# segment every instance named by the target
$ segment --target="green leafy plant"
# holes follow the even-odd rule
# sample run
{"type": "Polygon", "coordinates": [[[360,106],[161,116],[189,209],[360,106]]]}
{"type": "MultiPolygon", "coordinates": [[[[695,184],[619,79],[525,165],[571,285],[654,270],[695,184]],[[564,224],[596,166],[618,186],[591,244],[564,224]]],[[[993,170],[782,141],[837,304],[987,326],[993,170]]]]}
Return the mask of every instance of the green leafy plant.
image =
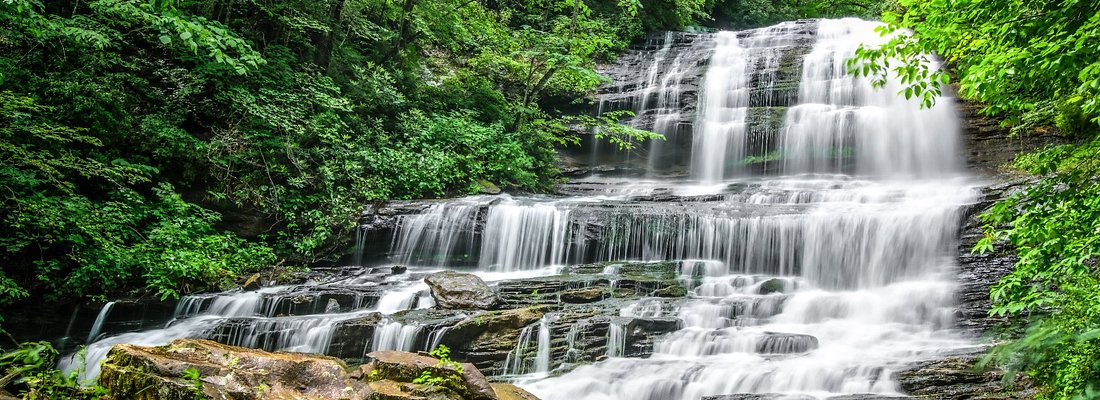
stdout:
{"type": "Polygon", "coordinates": [[[435,370],[447,370],[450,372],[442,375],[430,369],[423,370],[420,375],[413,380],[414,384],[446,387],[460,392],[464,386],[462,378],[464,370],[461,364],[450,359],[450,350],[447,346],[441,345],[434,349],[429,353],[439,360],[434,367],[435,370]]]}
{"type": "Polygon", "coordinates": [[[196,368],[192,367],[184,370],[181,377],[182,378],[190,383],[192,387],[193,400],[203,400],[208,399],[203,390],[203,383],[201,379],[201,372],[196,368]]]}
{"type": "MultiPolygon", "coordinates": [[[[60,354],[47,342],[28,342],[20,344],[17,348],[4,350],[0,355],[0,387],[25,399],[31,400],[44,399],[96,399],[106,394],[106,390],[99,386],[83,387],[78,380],[80,374],[79,370],[66,374],[54,368],[60,354]]],[[[83,358],[83,350],[74,357],[83,358]]]]}

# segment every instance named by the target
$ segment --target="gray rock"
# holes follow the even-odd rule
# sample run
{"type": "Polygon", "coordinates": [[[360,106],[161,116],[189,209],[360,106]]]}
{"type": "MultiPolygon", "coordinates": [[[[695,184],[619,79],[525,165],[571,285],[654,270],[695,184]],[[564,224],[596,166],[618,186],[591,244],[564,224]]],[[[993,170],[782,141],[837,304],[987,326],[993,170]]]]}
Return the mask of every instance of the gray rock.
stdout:
{"type": "Polygon", "coordinates": [[[436,306],[445,309],[490,309],[497,305],[500,301],[495,292],[480,278],[475,275],[449,271],[445,271],[432,274],[426,277],[425,281],[431,289],[431,293],[436,302],[436,306]]]}
{"type": "Polygon", "coordinates": [[[765,281],[759,286],[758,293],[763,295],[775,293],[784,293],[787,289],[787,285],[786,281],[778,278],[773,278],[765,281]]]}
{"type": "Polygon", "coordinates": [[[778,333],[769,333],[761,341],[757,343],[756,350],[758,353],[769,354],[780,354],[803,353],[818,348],[819,344],[818,339],[814,336],[802,334],[778,333]]]}

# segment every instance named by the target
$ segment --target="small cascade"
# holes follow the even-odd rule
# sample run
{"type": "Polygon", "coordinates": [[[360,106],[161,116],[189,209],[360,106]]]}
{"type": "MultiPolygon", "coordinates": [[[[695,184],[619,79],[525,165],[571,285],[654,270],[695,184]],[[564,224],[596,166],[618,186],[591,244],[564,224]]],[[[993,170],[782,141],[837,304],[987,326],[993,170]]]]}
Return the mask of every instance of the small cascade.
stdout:
{"type": "Polygon", "coordinates": [[[607,348],[606,355],[609,357],[623,357],[625,350],[625,335],[624,328],[621,321],[616,318],[612,318],[608,328],[607,348]]]}
{"type": "Polygon", "coordinates": [[[749,57],[746,50],[741,44],[735,32],[719,32],[716,36],[716,43],[714,52],[704,80],[705,89],[700,97],[700,109],[699,118],[695,125],[695,140],[692,157],[692,176],[707,182],[717,182],[725,177],[727,160],[738,160],[744,157],[743,145],[749,94],[749,57]]]}
{"type": "Polygon", "coordinates": [[[428,345],[426,350],[430,352],[438,348],[440,344],[444,337],[450,329],[449,325],[434,330],[429,333],[428,338],[428,345]]]}
{"type": "Polygon", "coordinates": [[[372,351],[384,351],[388,350],[403,351],[410,351],[414,350],[421,332],[421,326],[415,324],[407,325],[403,323],[395,321],[383,321],[376,326],[372,342],[372,351]]]}
{"type": "Polygon", "coordinates": [[[112,301],[105,304],[98,314],[88,335],[85,343],[92,343],[98,338],[106,321],[110,314],[110,312],[116,302],[112,301]]]}
{"type": "Polygon", "coordinates": [[[482,210],[482,199],[475,198],[468,202],[434,204],[425,212],[419,214],[404,216],[398,220],[396,229],[399,234],[394,235],[391,247],[395,262],[404,265],[418,265],[442,267],[449,263],[462,263],[477,259],[477,249],[475,242],[475,228],[482,210]]]}
{"type": "Polygon", "coordinates": [[[368,233],[365,227],[359,227],[355,230],[354,243],[352,250],[352,257],[351,266],[363,266],[363,260],[368,233]]]}
{"type": "Polygon", "coordinates": [[[493,269],[503,271],[513,271],[557,264],[568,258],[569,247],[560,245],[571,241],[571,236],[568,227],[571,221],[569,209],[560,210],[553,204],[520,204],[508,201],[491,207],[487,219],[482,244],[480,266],[484,269],[493,269]]]}
{"type": "Polygon", "coordinates": [[[535,336],[537,341],[537,330],[541,324],[533,324],[522,329],[519,334],[517,344],[513,351],[509,353],[505,361],[504,368],[504,375],[522,375],[528,372],[528,368],[526,367],[527,355],[529,350],[532,337],[535,336]]]}
{"type": "Polygon", "coordinates": [[[428,289],[426,284],[419,283],[395,290],[387,292],[379,299],[376,311],[388,314],[394,313],[420,307],[425,304],[421,302],[422,297],[420,293],[428,289]]]}
{"type": "Polygon", "coordinates": [[[547,314],[540,320],[538,328],[537,347],[536,355],[534,365],[534,373],[539,374],[544,374],[549,372],[550,368],[551,350],[550,346],[551,340],[551,333],[550,326],[552,314],[547,314]]]}
{"type": "Polygon", "coordinates": [[[551,344],[552,336],[551,325],[557,318],[555,314],[551,313],[543,316],[539,322],[523,328],[520,332],[516,347],[507,356],[504,366],[504,374],[516,376],[529,374],[544,375],[550,371],[551,359],[551,344]],[[530,354],[534,349],[534,357],[530,354]]]}
{"type": "Polygon", "coordinates": [[[585,331],[589,326],[589,320],[582,320],[571,325],[569,330],[566,336],[567,348],[565,356],[565,361],[575,363],[580,361],[584,356],[584,349],[581,345],[581,343],[585,338],[585,331]]]}

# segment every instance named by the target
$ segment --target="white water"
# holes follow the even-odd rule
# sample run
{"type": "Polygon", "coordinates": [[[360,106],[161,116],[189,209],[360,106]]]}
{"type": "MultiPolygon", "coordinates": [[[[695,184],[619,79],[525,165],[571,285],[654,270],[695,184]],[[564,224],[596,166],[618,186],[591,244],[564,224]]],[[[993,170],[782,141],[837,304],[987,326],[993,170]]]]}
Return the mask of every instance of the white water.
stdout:
{"type": "Polygon", "coordinates": [[[109,316],[115,302],[112,301],[105,304],[98,314],[94,322],[90,332],[86,340],[87,343],[90,343],[97,339],[100,334],[104,324],[109,316]]]}
{"type": "MultiPolygon", "coordinates": [[[[674,311],[684,328],[657,340],[652,357],[640,359],[614,357],[555,378],[521,380],[522,385],[544,399],[698,399],[706,395],[733,393],[775,393],[824,397],[848,393],[900,394],[890,374],[907,363],[972,345],[969,339],[951,329],[954,303],[953,256],[962,207],[974,201],[976,184],[959,176],[958,129],[950,98],[942,99],[934,109],[922,110],[916,102],[898,98],[896,81],[879,90],[845,73],[842,64],[861,42],[879,42],[873,23],[854,20],[821,21],[814,48],[804,60],[797,104],[788,110],[779,146],[784,173],[857,173],[871,178],[855,178],[843,175],[802,175],[779,177],[741,195],[727,195],[724,205],[739,212],[629,215],[625,239],[612,257],[699,259],[681,264],[681,278],[691,290],[692,299],[674,311]],[[761,294],[771,276],[789,277],[781,281],[787,293],[761,294]],[[751,205],[768,205],[759,216],[745,216],[751,205]]],[[[749,44],[730,33],[719,33],[703,91],[692,162],[692,177],[709,183],[730,178],[729,162],[745,155],[742,82],[749,44]]],[[[622,313],[661,315],[660,304],[642,300],[622,313]]],[[[619,355],[621,327],[610,325],[608,355],[619,355]]]]}
{"type": "Polygon", "coordinates": [[[859,174],[935,176],[958,171],[960,166],[958,146],[959,130],[953,104],[950,99],[930,109],[921,109],[915,105],[920,100],[907,100],[897,94],[904,87],[892,78],[882,89],[874,89],[865,78],[858,78],[846,72],[844,61],[853,56],[860,43],[876,44],[886,40],[873,31],[879,23],[847,19],[822,21],[818,28],[817,42],[812,52],[804,60],[798,103],[787,112],[783,140],[783,151],[788,160],[783,167],[789,172],[822,172],[843,170],[843,163],[848,162],[848,157],[836,157],[837,150],[851,152],[859,174]]]}
{"type": "MultiPolygon", "coordinates": [[[[321,353],[327,352],[336,328],[343,322],[365,317],[374,312],[389,314],[417,307],[427,287],[422,282],[406,283],[395,281],[395,289],[387,291],[378,299],[376,307],[366,307],[367,293],[355,297],[347,312],[330,312],[326,309],[332,300],[324,301],[325,297],[320,295],[307,303],[306,315],[286,315],[300,299],[299,287],[291,286],[270,287],[250,292],[234,292],[189,296],[179,300],[173,319],[163,328],[140,332],[124,333],[105,337],[89,344],[83,360],[72,354],[61,361],[60,366],[65,371],[83,370],[79,377],[85,382],[91,382],[99,374],[100,364],[114,344],[129,344],[159,347],[179,338],[210,338],[232,345],[270,350],[321,353]]],[[[405,326],[395,322],[380,325],[369,349],[364,349],[364,354],[372,350],[411,350],[411,343],[419,332],[417,326],[405,326]]],[[[356,276],[324,285],[316,285],[319,289],[350,284],[369,288],[377,283],[360,282],[356,276]]],[[[106,320],[110,310],[105,307],[99,316],[106,320]]]]}
{"type": "Polygon", "coordinates": [[[751,59],[734,32],[719,32],[716,36],[716,45],[704,81],[704,88],[700,97],[700,116],[694,127],[695,131],[692,159],[692,175],[706,182],[720,181],[725,175],[726,163],[731,160],[736,161],[744,157],[743,147],[745,126],[749,96],[749,63],[751,59]]]}

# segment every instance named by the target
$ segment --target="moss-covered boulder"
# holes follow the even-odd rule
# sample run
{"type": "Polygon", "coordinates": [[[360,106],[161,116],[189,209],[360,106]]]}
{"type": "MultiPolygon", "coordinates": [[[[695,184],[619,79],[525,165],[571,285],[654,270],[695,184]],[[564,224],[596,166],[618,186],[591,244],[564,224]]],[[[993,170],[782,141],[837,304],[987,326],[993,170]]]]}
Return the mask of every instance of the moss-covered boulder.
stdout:
{"type": "Polygon", "coordinates": [[[247,399],[349,399],[369,399],[372,392],[366,384],[350,378],[347,366],[341,360],[330,357],[295,353],[272,352],[229,346],[206,340],[180,339],[165,346],[149,347],[121,344],[112,349],[102,367],[99,384],[110,390],[114,399],[153,400],[192,400],[199,394],[213,400],[228,399],[240,400],[247,399]]]}
{"type": "Polygon", "coordinates": [[[370,381],[369,385],[373,392],[372,397],[368,400],[464,400],[459,394],[445,387],[404,382],[399,382],[387,379],[385,380],[370,381]]]}
{"type": "Polygon", "coordinates": [[[451,362],[444,362],[436,358],[412,353],[395,351],[380,351],[367,354],[373,360],[366,368],[365,379],[374,382],[384,380],[411,383],[426,383],[452,391],[463,399],[470,400],[496,400],[497,398],[487,379],[474,365],[451,362]]]}

